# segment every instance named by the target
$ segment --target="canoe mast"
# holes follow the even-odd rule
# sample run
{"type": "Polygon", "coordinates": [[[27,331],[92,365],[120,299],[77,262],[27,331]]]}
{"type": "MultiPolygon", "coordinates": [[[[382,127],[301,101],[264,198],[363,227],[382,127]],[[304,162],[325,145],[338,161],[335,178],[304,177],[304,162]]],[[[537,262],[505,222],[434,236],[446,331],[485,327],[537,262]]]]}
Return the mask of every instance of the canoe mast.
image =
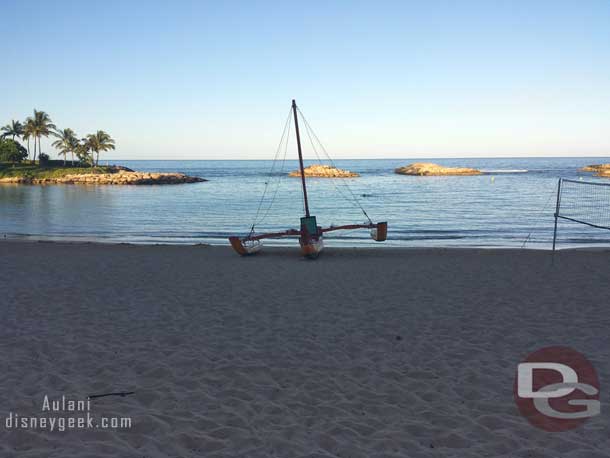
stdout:
{"type": "Polygon", "coordinates": [[[299,127],[298,123],[297,106],[295,101],[293,98],[292,103],[292,109],[294,117],[295,128],[298,153],[303,193],[304,199],[305,212],[306,218],[310,216],[307,193],[305,176],[301,145],[299,127]]]}
{"type": "MultiPolygon", "coordinates": [[[[259,251],[263,239],[273,239],[287,237],[298,237],[303,255],[314,259],[322,249],[323,245],[322,241],[324,233],[339,230],[362,229],[370,229],[372,238],[377,241],[385,241],[387,236],[387,222],[373,223],[362,207],[358,204],[363,213],[368,218],[368,223],[360,224],[349,224],[324,228],[317,225],[316,217],[310,215],[307,192],[306,181],[298,119],[298,109],[294,98],[291,107],[294,119],[300,171],[305,211],[305,216],[301,218],[300,230],[290,229],[285,231],[259,234],[254,233],[254,223],[249,235],[244,237],[234,236],[228,238],[235,251],[241,255],[253,254],[259,251]]],[[[310,129],[306,120],[305,122],[306,129],[310,129]]],[[[287,124],[290,119],[290,114],[287,119],[287,124]]]]}

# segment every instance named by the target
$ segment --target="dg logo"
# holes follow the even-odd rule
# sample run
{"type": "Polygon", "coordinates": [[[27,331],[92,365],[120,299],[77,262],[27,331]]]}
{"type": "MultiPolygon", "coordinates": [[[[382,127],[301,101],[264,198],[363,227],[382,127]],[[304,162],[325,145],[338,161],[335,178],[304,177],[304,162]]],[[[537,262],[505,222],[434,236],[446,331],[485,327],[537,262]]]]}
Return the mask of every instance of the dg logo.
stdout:
{"type": "Polygon", "coordinates": [[[578,427],[588,419],[600,414],[601,407],[599,402],[600,384],[594,367],[582,354],[568,347],[556,346],[543,348],[532,353],[518,365],[514,385],[514,397],[520,412],[531,424],[547,431],[564,431],[578,427]]]}

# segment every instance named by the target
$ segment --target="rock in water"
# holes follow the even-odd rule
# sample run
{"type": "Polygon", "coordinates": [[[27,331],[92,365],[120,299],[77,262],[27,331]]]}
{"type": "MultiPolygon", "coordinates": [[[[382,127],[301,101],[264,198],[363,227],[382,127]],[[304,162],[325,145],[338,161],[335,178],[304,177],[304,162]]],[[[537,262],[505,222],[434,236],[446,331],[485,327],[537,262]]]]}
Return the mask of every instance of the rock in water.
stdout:
{"type": "Polygon", "coordinates": [[[469,168],[445,167],[432,163],[413,163],[406,166],[400,167],[395,169],[395,173],[404,175],[425,176],[450,176],[454,175],[458,176],[477,175],[483,174],[480,170],[469,168]]]}
{"type": "MultiPolygon", "coordinates": [[[[304,171],[306,177],[340,178],[345,178],[358,177],[359,174],[349,171],[340,169],[326,165],[316,164],[305,168],[304,171]]],[[[294,177],[301,177],[300,169],[295,171],[291,172],[290,171],[289,176],[294,177]]]]}
{"type": "Polygon", "coordinates": [[[610,164],[592,164],[594,165],[589,165],[584,167],[580,169],[580,171],[587,172],[597,172],[595,176],[602,177],[610,177],[610,164]]]}

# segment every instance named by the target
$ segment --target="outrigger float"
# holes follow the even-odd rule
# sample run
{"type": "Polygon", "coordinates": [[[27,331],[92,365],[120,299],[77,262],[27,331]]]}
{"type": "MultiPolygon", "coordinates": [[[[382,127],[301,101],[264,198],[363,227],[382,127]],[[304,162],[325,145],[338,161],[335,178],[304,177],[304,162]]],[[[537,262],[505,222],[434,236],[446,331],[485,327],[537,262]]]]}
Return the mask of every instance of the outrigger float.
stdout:
{"type": "Polygon", "coordinates": [[[361,224],[352,224],[328,227],[324,228],[317,225],[316,217],[310,214],[307,191],[298,119],[299,110],[294,99],[291,108],[294,119],[294,123],[304,204],[305,216],[300,218],[300,229],[289,229],[285,231],[255,234],[254,223],[248,236],[230,236],[229,240],[234,250],[241,256],[252,255],[260,251],[264,239],[277,239],[291,237],[298,237],[301,248],[302,255],[311,259],[316,259],[324,247],[323,238],[325,233],[342,230],[370,229],[371,238],[376,241],[383,242],[387,237],[387,222],[373,223],[362,207],[358,204],[369,222],[361,224]]]}

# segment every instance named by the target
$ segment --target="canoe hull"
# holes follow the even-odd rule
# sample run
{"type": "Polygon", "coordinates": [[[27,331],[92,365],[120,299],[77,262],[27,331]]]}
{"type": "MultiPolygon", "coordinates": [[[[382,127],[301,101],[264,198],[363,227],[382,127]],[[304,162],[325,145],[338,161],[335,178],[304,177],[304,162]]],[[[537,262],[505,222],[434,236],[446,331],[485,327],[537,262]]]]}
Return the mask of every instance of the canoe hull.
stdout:
{"type": "Polygon", "coordinates": [[[323,237],[321,235],[317,240],[311,239],[306,242],[301,242],[301,252],[304,257],[311,259],[316,259],[322,251],[324,247],[323,237]]]}
{"type": "Polygon", "coordinates": [[[262,246],[262,242],[258,241],[245,241],[238,237],[233,236],[228,238],[233,249],[242,256],[246,256],[255,254],[260,250],[262,246]]]}

